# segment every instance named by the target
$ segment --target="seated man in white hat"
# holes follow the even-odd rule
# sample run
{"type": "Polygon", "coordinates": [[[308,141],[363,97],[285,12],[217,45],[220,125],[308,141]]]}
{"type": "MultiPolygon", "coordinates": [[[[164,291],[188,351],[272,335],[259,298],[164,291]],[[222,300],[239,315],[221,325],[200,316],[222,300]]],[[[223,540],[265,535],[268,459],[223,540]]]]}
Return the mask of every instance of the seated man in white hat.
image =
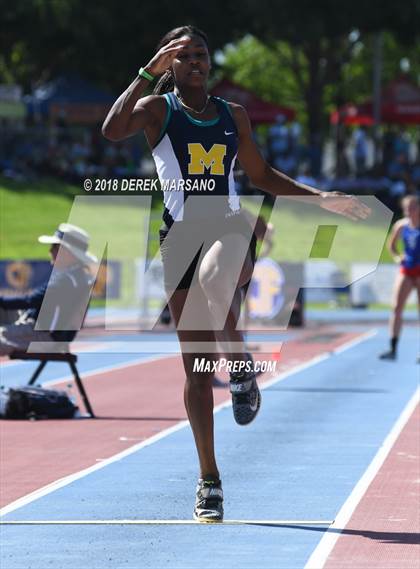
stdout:
{"type": "Polygon", "coordinates": [[[92,278],[87,266],[97,262],[97,258],[88,252],[89,235],[79,227],[62,222],[52,236],[41,235],[38,240],[51,245],[50,252],[53,271],[49,281],[29,294],[10,297],[0,297],[0,307],[9,310],[24,309],[23,313],[15,323],[0,327],[0,355],[7,355],[15,351],[26,351],[31,342],[49,343],[54,342],[66,343],[72,341],[81,326],[92,288],[92,278]]]}

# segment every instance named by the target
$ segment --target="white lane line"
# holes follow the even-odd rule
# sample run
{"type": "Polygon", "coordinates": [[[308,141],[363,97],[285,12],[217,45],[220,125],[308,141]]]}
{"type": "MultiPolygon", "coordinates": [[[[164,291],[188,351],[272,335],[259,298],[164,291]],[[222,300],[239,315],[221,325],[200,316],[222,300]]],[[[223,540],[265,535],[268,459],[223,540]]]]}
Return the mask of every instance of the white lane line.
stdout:
{"type": "MultiPolygon", "coordinates": [[[[100,368],[96,368],[90,371],[81,372],[82,381],[100,374],[116,371],[139,365],[153,362],[175,357],[174,354],[164,354],[159,356],[153,356],[146,358],[139,358],[132,361],[119,364],[112,364],[100,368]]],[[[44,386],[58,385],[57,384],[74,380],[73,375],[68,375],[52,380],[42,382],[43,387],[44,386]]]]}
{"type": "Polygon", "coordinates": [[[181,421],[175,425],[164,430],[138,444],[132,446],[119,453],[92,466],[68,476],[62,478],[35,491],[19,499],[4,507],[0,511],[0,517],[1,517],[26,505],[67,485],[126,457],[174,433],[188,425],[188,421],[181,421]]]}
{"type": "MultiPolygon", "coordinates": [[[[176,432],[189,425],[189,421],[184,420],[137,444],[130,447],[119,453],[92,466],[53,482],[15,501],[0,509],[0,517],[18,509],[73,482],[128,456],[176,432]]],[[[263,389],[283,380],[292,375],[319,363],[331,357],[333,353],[325,353],[291,369],[286,371],[272,379],[265,382],[259,386],[263,389]]],[[[228,400],[214,407],[214,413],[218,412],[222,409],[232,405],[230,397],[228,400]]]]}
{"type": "Polygon", "coordinates": [[[340,510],[331,529],[327,531],[313,552],[303,569],[322,569],[334,547],[342,531],[346,526],[355,510],[389,454],[392,448],[414,411],[420,400],[420,388],[418,388],[404,409],[365,472],[340,510]]]}
{"type": "MultiPolygon", "coordinates": [[[[105,342],[92,342],[88,344],[82,341],[77,344],[77,349],[73,349],[72,352],[77,355],[87,353],[97,353],[98,351],[101,353],[109,350],[109,343],[105,342]]],[[[17,360],[5,359],[4,361],[0,361],[0,367],[10,367],[16,365],[29,365],[34,363],[34,361],[22,360],[17,360]]],[[[71,346],[75,346],[74,342],[71,346]]]]}
{"type": "Polygon", "coordinates": [[[196,524],[204,526],[209,524],[228,525],[269,525],[282,526],[286,525],[309,526],[330,526],[334,520],[223,520],[223,522],[201,522],[197,520],[165,520],[155,519],[149,520],[117,519],[115,520],[26,520],[0,521],[0,526],[33,525],[185,525],[196,524]]]}
{"type": "Polygon", "coordinates": [[[349,341],[345,343],[339,347],[333,350],[334,355],[335,354],[339,354],[351,348],[368,339],[373,337],[378,334],[378,329],[372,329],[365,333],[364,333],[356,338],[349,341]]]}

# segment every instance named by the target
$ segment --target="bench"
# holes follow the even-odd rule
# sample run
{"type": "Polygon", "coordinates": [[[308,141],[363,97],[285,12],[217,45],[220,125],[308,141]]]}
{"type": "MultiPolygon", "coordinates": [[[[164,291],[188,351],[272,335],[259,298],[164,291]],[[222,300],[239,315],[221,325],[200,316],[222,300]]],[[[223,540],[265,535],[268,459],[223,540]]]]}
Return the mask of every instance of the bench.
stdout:
{"type": "Polygon", "coordinates": [[[27,385],[33,385],[49,361],[56,361],[68,363],[74,376],[74,379],[86,409],[90,416],[94,418],[95,416],[76,366],[77,356],[71,353],[29,353],[21,351],[15,351],[10,354],[8,358],[16,360],[36,361],[40,362],[29,381],[27,385]]]}

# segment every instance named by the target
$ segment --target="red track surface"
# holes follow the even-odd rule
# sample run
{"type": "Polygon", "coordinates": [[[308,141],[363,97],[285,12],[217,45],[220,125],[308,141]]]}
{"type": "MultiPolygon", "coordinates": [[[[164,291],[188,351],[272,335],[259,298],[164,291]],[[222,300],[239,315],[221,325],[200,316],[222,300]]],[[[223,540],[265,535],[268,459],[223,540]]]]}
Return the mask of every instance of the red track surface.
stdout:
{"type": "Polygon", "coordinates": [[[325,565],[325,569],[420,569],[420,515],[419,511],[420,497],[420,409],[419,405],[400,435],[387,458],[359,504],[343,533],[339,538],[325,565]]]}
{"type": "MultiPolygon", "coordinates": [[[[124,369],[112,370],[85,378],[84,382],[95,412],[98,418],[94,420],[46,421],[2,421],[0,425],[1,431],[0,502],[2,506],[63,477],[93,465],[99,460],[108,458],[146,439],[186,418],[183,401],[184,374],[180,357],[176,357],[130,366],[124,369]]],[[[331,337],[318,338],[313,331],[304,331],[297,340],[286,342],[279,356],[279,345],[273,345],[272,353],[263,354],[256,352],[255,357],[259,359],[279,359],[277,373],[285,371],[311,359],[323,352],[332,350],[358,336],[356,333],[342,334],[329,330],[331,337]]],[[[227,389],[214,389],[216,405],[230,398],[227,389]]],[[[263,382],[269,376],[261,376],[263,382]]]]}

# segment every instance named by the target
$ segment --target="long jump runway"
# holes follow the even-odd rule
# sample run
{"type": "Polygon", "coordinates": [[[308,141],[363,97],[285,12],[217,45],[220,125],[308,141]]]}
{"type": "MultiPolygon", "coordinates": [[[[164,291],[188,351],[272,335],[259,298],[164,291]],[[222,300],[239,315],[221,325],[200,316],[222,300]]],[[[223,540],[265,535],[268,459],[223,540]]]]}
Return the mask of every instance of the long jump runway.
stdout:
{"type": "Polygon", "coordinates": [[[168,569],[209,568],[313,569],[320,567],[381,567],[375,561],[375,547],[390,548],[394,552],[392,568],[418,567],[415,544],[419,481],[416,430],[414,419],[419,372],[415,362],[418,333],[413,327],[405,329],[398,363],[378,362],[377,355],[386,342],[385,330],[369,336],[355,346],[308,363],[297,371],[272,378],[263,391],[263,406],[257,421],[243,429],[234,423],[229,405],[220,405],[216,415],[216,442],[225,495],[225,516],[227,520],[250,521],[244,524],[167,524],[143,523],[155,520],[191,520],[197,471],[195,451],[190,430],[184,422],[179,422],[117,456],[45,490],[43,494],[6,509],[2,521],[113,522],[97,524],[1,525],[1,569],[85,568],[98,569],[123,568],[168,569]],[[344,542],[349,535],[370,547],[352,563],[344,542]],[[384,494],[381,511],[372,511],[385,486],[392,496],[384,494]],[[380,527],[392,523],[394,540],[387,539],[380,527]],[[388,486],[397,473],[402,486],[388,486]],[[125,524],[123,520],[144,522],[125,524]],[[346,556],[347,564],[339,560],[346,556]]]}

